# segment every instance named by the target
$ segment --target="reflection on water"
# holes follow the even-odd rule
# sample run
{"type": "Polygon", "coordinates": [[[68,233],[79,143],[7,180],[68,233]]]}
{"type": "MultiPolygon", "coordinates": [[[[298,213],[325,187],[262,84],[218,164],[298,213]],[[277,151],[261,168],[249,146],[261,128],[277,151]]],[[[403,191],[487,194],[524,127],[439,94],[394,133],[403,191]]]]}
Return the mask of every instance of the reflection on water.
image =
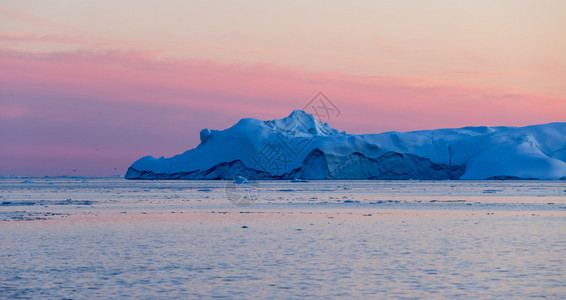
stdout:
{"type": "MultiPolygon", "coordinates": [[[[316,199],[329,202],[311,206],[299,205],[297,199],[308,188],[323,190],[328,182],[319,182],[300,188],[291,183],[277,183],[277,189],[263,191],[263,196],[273,201],[282,197],[277,203],[246,207],[222,206],[220,197],[205,198],[221,194],[221,185],[209,185],[210,192],[196,192],[204,183],[183,183],[184,190],[178,190],[177,183],[128,182],[115,179],[109,183],[91,183],[88,189],[81,188],[81,183],[30,184],[19,181],[3,182],[0,202],[13,202],[0,208],[5,217],[0,223],[0,298],[61,298],[124,297],[147,298],[197,297],[240,298],[262,297],[293,298],[313,297],[436,298],[522,298],[529,297],[566,298],[566,217],[565,200],[558,193],[566,188],[553,183],[535,203],[492,200],[493,193],[485,193],[482,202],[498,204],[498,209],[444,201],[449,197],[472,196],[486,189],[502,189],[488,183],[472,192],[450,188],[451,182],[440,183],[454,194],[442,196],[432,193],[440,202],[427,203],[422,209],[414,201],[397,203],[394,209],[383,205],[332,204],[329,200],[343,196],[337,190],[319,191],[316,199]],[[45,205],[13,205],[19,201],[53,201],[45,205]],[[16,213],[42,217],[38,219],[10,219],[16,213]],[[56,204],[67,198],[91,203],[56,204]],[[280,188],[299,190],[294,192],[279,192],[280,188]],[[175,197],[184,193],[198,197],[175,197]]],[[[348,188],[348,199],[362,198],[372,183],[342,182],[340,186],[348,188]]],[[[395,188],[401,190],[409,184],[409,194],[417,197],[413,183],[399,182],[395,188]]],[[[530,183],[530,188],[545,187],[545,183],[530,183]]],[[[430,190],[433,183],[423,183],[422,188],[430,190]]]]}

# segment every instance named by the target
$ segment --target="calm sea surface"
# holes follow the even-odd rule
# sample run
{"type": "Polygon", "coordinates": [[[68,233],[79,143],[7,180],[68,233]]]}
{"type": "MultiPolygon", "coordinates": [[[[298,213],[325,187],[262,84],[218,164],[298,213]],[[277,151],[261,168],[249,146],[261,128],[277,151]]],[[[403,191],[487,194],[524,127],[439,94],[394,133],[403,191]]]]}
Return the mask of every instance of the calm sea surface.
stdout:
{"type": "Polygon", "coordinates": [[[493,298],[502,299],[535,298],[566,299],[566,181],[360,181],[260,182],[238,185],[225,181],[128,181],[121,178],[1,178],[0,183],[0,298],[339,298],[493,298]]]}

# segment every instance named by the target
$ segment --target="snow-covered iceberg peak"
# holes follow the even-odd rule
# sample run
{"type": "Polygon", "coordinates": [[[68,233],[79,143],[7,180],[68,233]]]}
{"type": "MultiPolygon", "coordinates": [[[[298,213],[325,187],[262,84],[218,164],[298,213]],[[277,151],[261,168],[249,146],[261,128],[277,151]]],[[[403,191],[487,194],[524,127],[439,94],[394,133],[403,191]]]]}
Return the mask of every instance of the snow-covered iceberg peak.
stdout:
{"type": "Polygon", "coordinates": [[[295,110],[287,117],[282,119],[267,121],[265,121],[266,126],[270,127],[274,131],[278,132],[285,135],[301,137],[308,136],[328,136],[340,134],[336,129],[332,128],[329,124],[318,121],[315,117],[308,113],[301,110],[295,110]]]}

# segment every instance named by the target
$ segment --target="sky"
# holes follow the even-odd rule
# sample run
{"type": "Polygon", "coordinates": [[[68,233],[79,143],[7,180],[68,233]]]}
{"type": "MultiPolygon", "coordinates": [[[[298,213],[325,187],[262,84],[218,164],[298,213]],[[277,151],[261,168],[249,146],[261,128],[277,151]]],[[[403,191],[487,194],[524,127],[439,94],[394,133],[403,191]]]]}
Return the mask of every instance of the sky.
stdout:
{"type": "Polygon", "coordinates": [[[566,0],[475,0],[271,1],[109,0],[87,1],[65,0],[2,0],[0,5],[0,175],[33,176],[57,175],[104,176],[123,174],[132,162],[145,155],[169,157],[197,146],[201,128],[224,130],[246,116],[266,120],[283,118],[295,109],[303,109],[321,91],[341,112],[324,120],[338,130],[356,134],[477,126],[519,126],[566,121],[566,0]]]}

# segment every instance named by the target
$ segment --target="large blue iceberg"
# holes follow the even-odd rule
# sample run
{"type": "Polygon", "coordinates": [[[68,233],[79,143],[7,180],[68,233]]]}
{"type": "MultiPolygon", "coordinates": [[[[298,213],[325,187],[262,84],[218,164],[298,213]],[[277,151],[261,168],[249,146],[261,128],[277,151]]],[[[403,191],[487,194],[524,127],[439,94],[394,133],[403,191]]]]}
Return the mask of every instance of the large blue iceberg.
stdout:
{"type": "Polygon", "coordinates": [[[553,180],[566,178],[566,123],[555,123],[522,127],[470,127],[419,131],[356,135],[340,132],[303,111],[296,110],[284,119],[265,121],[249,118],[243,119],[233,126],[222,131],[205,129],[200,132],[201,143],[195,148],[170,158],[146,156],[133,163],[124,176],[129,179],[181,179],[196,180],[233,179],[238,176],[259,180],[264,179],[417,179],[425,180],[462,179],[542,179],[553,180]]]}

